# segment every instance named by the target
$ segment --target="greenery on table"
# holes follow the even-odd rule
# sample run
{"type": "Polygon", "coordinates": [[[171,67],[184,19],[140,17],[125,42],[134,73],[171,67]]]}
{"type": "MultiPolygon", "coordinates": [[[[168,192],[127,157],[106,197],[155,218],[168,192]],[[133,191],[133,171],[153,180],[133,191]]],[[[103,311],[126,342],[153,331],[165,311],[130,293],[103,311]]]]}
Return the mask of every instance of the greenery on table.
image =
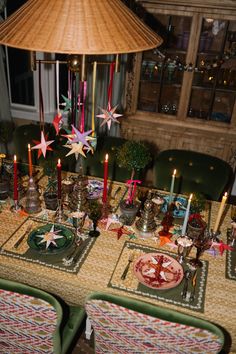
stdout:
{"type": "Polygon", "coordinates": [[[13,132],[15,128],[15,125],[13,121],[3,120],[1,121],[0,122],[0,139],[1,143],[3,143],[5,148],[6,156],[9,156],[8,144],[10,143],[13,138],[13,132]]]}
{"type": "Polygon", "coordinates": [[[204,195],[200,193],[197,192],[193,194],[193,197],[191,203],[191,213],[200,213],[204,210],[205,210],[206,199],[204,195]]]}

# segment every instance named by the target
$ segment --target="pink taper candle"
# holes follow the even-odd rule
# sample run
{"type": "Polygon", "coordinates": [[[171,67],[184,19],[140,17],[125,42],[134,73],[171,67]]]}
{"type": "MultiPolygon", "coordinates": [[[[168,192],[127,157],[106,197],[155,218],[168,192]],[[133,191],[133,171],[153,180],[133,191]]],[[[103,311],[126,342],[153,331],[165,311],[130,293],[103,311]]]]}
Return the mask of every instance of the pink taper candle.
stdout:
{"type": "Polygon", "coordinates": [[[14,190],[13,199],[16,201],[18,201],[18,183],[17,168],[17,158],[15,154],[14,157],[14,190]]]}
{"type": "Polygon", "coordinates": [[[28,145],[28,156],[29,170],[29,177],[32,177],[32,158],[31,147],[29,143],[28,145]]]}
{"type": "Polygon", "coordinates": [[[58,190],[58,199],[61,199],[61,161],[62,160],[58,159],[57,168],[57,174],[58,190]]]}
{"type": "Polygon", "coordinates": [[[102,199],[103,203],[106,203],[107,199],[107,188],[108,172],[108,154],[105,155],[104,168],[104,175],[103,192],[103,197],[102,199]]]}

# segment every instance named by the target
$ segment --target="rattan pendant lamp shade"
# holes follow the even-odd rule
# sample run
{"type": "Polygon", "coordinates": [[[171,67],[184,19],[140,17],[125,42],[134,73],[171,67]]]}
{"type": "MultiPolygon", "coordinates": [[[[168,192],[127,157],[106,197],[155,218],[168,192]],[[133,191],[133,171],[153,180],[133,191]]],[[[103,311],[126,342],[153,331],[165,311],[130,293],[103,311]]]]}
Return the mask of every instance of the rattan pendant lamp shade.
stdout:
{"type": "Polygon", "coordinates": [[[54,53],[75,54],[108,54],[127,53],[143,51],[157,47],[162,43],[162,39],[155,33],[151,30],[119,0],[29,0],[20,8],[8,18],[0,25],[0,43],[10,47],[28,50],[54,53]]]}

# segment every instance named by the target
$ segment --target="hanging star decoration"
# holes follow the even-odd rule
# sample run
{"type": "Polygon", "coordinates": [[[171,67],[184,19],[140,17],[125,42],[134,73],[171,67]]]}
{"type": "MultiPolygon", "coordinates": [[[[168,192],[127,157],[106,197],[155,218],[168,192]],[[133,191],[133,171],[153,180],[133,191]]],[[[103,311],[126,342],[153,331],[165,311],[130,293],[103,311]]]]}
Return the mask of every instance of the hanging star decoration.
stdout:
{"type": "Polygon", "coordinates": [[[59,232],[61,232],[61,230],[54,230],[54,226],[53,224],[50,230],[51,231],[46,232],[45,234],[37,235],[36,236],[41,238],[42,240],[38,243],[40,244],[45,242],[46,244],[46,250],[52,244],[57,247],[56,239],[60,239],[64,237],[63,235],[58,235],[59,232]]]}
{"type": "Polygon", "coordinates": [[[66,154],[66,157],[70,155],[75,154],[76,161],[78,159],[79,155],[82,155],[83,157],[87,157],[86,156],[83,150],[83,145],[80,141],[79,143],[77,143],[67,144],[63,146],[70,149],[69,153],[66,154]]]}
{"type": "Polygon", "coordinates": [[[54,116],[53,123],[52,121],[54,127],[56,131],[56,135],[58,135],[60,130],[62,127],[64,122],[62,118],[62,115],[59,111],[55,117],[54,116]]]}
{"type": "Polygon", "coordinates": [[[75,135],[76,136],[67,142],[71,144],[74,143],[76,143],[81,142],[81,143],[89,148],[91,147],[88,143],[88,141],[87,141],[90,137],[89,136],[92,132],[92,130],[87,131],[82,133],[72,125],[73,132],[75,135]],[[87,137],[87,140],[86,139],[87,137]]]}
{"type": "Polygon", "coordinates": [[[72,129],[71,133],[67,131],[68,134],[62,134],[62,136],[68,138],[68,142],[63,146],[72,150],[65,156],[68,156],[75,153],[75,157],[77,161],[79,155],[81,155],[86,158],[85,152],[84,151],[88,152],[90,151],[94,152],[92,146],[87,142],[91,142],[96,138],[94,138],[88,135],[93,131],[86,132],[87,135],[81,134],[72,124],[72,129]],[[81,141],[76,142],[78,135],[79,135],[81,139],[81,135],[82,137],[81,141]],[[75,133],[77,132],[78,134],[75,133]]]}
{"type": "Polygon", "coordinates": [[[38,145],[36,145],[31,148],[32,150],[34,149],[38,149],[38,159],[42,153],[45,159],[46,155],[46,151],[48,150],[52,151],[52,148],[48,145],[51,145],[54,141],[55,140],[47,141],[47,136],[48,138],[47,134],[45,139],[44,133],[45,132],[41,131],[41,140],[40,142],[35,140],[33,140],[33,142],[38,145]]]}
{"type": "Polygon", "coordinates": [[[117,118],[122,116],[122,114],[119,114],[115,113],[116,110],[118,106],[117,104],[116,106],[110,109],[104,109],[99,107],[103,114],[95,115],[99,118],[103,119],[103,121],[100,126],[101,127],[106,124],[107,124],[108,130],[110,130],[112,122],[120,124],[120,123],[117,119],[117,118]]]}
{"type": "Polygon", "coordinates": [[[233,251],[235,249],[227,244],[223,243],[223,241],[219,241],[221,242],[212,242],[211,247],[212,248],[213,248],[217,247],[221,256],[222,256],[225,250],[233,251]]]}
{"type": "MultiPolygon", "coordinates": [[[[72,106],[71,98],[67,97],[62,94],[63,95],[61,95],[64,101],[65,102],[60,103],[60,105],[64,107],[63,111],[66,112],[66,111],[70,111],[72,106]]],[[[83,105],[82,101],[81,104],[78,99],[77,103],[77,107],[81,106],[83,105]]]]}

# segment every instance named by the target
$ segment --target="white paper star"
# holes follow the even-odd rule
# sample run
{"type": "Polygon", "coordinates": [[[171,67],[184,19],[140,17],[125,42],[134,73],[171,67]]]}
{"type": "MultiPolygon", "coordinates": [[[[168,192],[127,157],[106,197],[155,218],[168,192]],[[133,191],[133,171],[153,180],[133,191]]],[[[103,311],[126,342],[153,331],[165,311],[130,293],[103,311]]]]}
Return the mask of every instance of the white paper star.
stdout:
{"type": "Polygon", "coordinates": [[[61,235],[57,235],[61,230],[54,231],[54,226],[53,224],[50,230],[44,234],[35,236],[39,237],[43,239],[39,242],[40,244],[46,242],[46,248],[47,250],[51,243],[57,247],[57,245],[55,241],[57,239],[63,238],[65,236],[61,235]]]}
{"type": "Polygon", "coordinates": [[[116,119],[119,117],[123,115],[115,113],[116,110],[118,105],[116,105],[116,106],[110,109],[111,110],[105,109],[100,108],[100,109],[102,112],[103,113],[96,116],[99,118],[104,119],[100,126],[101,127],[105,124],[107,124],[108,128],[108,130],[110,130],[111,124],[112,122],[119,123],[117,124],[121,123],[116,119]]]}
{"type": "Polygon", "coordinates": [[[116,223],[121,224],[121,222],[119,220],[118,216],[116,214],[112,214],[111,216],[109,215],[107,219],[106,226],[105,230],[107,231],[112,223],[116,223]]]}
{"type": "Polygon", "coordinates": [[[86,156],[83,150],[83,145],[80,141],[79,143],[73,143],[64,145],[64,147],[71,149],[69,153],[68,152],[66,156],[68,156],[74,154],[75,154],[76,161],[78,158],[79,154],[80,154],[85,157],[86,157],[86,156]]]}
{"type": "Polygon", "coordinates": [[[42,152],[44,157],[46,156],[46,152],[48,148],[48,146],[52,144],[54,141],[55,140],[47,141],[45,140],[44,133],[45,132],[41,131],[41,142],[38,144],[32,147],[32,149],[41,149],[42,152]]]}

